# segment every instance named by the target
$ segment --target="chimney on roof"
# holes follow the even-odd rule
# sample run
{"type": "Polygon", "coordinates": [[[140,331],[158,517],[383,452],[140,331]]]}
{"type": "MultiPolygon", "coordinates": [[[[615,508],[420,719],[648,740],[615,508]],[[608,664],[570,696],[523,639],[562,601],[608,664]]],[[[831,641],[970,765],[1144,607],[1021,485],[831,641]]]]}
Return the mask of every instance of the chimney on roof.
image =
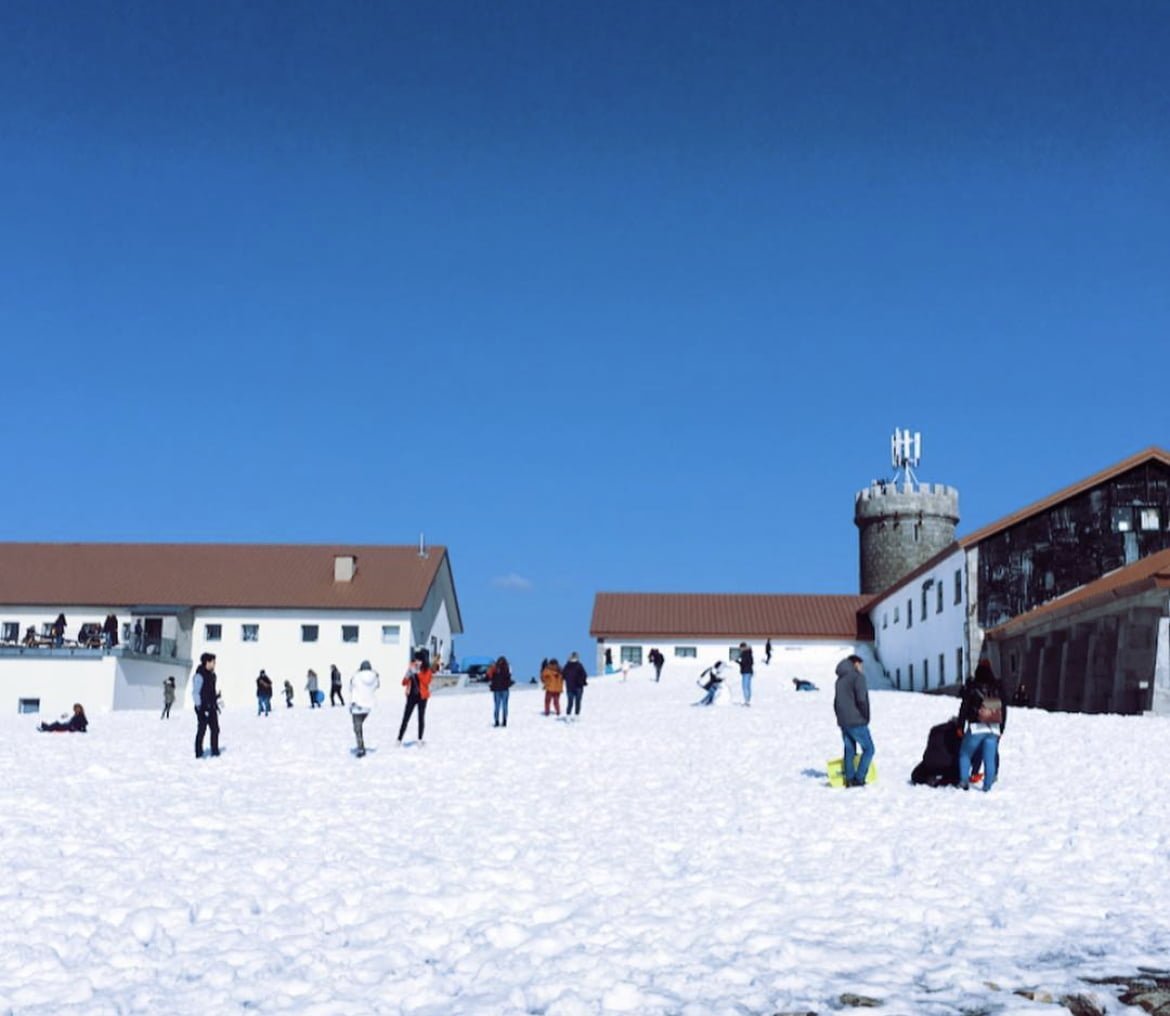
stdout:
{"type": "Polygon", "coordinates": [[[334,559],[334,579],[335,583],[350,582],[353,580],[356,570],[356,557],[352,555],[337,555],[334,559]]]}
{"type": "Polygon", "coordinates": [[[420,531],[418,556],[423,559],[427,558],[429,553],[426,546],[424,533],[420,531]]]}

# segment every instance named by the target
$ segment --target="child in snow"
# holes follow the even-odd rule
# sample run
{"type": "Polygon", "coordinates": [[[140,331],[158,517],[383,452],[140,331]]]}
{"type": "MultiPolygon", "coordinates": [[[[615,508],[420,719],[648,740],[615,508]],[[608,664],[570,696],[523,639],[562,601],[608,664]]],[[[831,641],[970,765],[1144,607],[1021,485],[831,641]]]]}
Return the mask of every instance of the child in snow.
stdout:
{"type": "Polygon", "coordinates": [[[722,673],[724,664],[721,660],[701,673],[699,681],[700,686],[707,693],[696,705],[712,705],[722,684],[723,678],[722,673]]]}
{"type": "Polygon", "coordinates": [[[47,723],[41,723],[38,729],[42,732],[86,732],[88,723],[83,706],[79,703],[74,703],[72,714],[67,720],[63,717],[61,722],[47,723]]]}
{"type": "Polygon", "coordinates": [[[286,701],[286,707],[290,709],[293,705],[294,691],[290,681],[286,679],[283,686],[284,694],[286,701]]]}
{"type": "Polygon", "coordinates": [[[163,685],[164,697],[164,707],[160,719],[164,719],[169,718],[171,710],[175,700],[176,686],[175,678],[169,675],[164,681],[163,685]]]}
{"type": "Polygon", "coordinates": [[[318,698],[318,678],[315,670],[309,669],[307,672],[307,680],[305,688],[309,695],[311,708],[319,708],[321,704],[318,698]]]}

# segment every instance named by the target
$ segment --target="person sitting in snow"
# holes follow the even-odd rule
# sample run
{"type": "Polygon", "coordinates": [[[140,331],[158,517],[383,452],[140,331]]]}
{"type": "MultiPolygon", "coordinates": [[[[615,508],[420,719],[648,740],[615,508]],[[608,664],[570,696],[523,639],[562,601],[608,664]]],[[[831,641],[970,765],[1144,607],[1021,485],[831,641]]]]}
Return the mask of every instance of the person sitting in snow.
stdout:
{"type": "Polygon", "coordinates": [[[792,680],[796,691],[814,691],[818,690],[817,686],[811,681],[794,677],[792,680]]]}
{"type": "Polygon", "coordinates": [[[707,693],[696,705],[712,705],[723,681],[723,674],[724,662],[720,660],[702,672],[699,679],[699,684],[707,693]]]}
{"type": "Polygon", "coordinates": [[[83,706],[79,703],[74,703],[72,715],[67,719],[63,716],[61,722],[47,723],[41,723],[38,729],[42,732],[86,732],[88,723],[83,706]]]}

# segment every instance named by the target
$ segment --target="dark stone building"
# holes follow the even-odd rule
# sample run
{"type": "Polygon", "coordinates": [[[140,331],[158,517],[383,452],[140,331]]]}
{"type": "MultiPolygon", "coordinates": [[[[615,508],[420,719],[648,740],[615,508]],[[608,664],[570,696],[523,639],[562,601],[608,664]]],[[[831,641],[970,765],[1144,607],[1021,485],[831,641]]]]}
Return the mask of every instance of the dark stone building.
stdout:
{"type": "Polygon", "coordinates": [[[1050,499],[996,524],[994,533],[983,537],[978,532],[962,541],[965,546],[978,546],[979,626],[992,628],[1152,554],[1170,548],[1170,457],[1156,448],[1139,457],[1143,460],[1118,472],[1108,471],[1084,482],[1075,493],[1062,492],[1059,502],[1050,499]]]}

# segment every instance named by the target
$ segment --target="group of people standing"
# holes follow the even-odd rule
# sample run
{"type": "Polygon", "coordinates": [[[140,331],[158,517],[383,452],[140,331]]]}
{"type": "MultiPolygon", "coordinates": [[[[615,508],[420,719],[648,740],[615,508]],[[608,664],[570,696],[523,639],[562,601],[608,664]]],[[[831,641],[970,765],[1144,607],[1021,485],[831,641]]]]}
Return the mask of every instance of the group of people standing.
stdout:
{"type": "Polygon", "coordinates": [[[560,697],[563,691],[567,693],[566,710],[566,718],[575,715],[579,717],[583,692],[587,684],[587,674],[576,652],[572,652],[563,669],[555,658],[548,659],[542,662],[541,673],[541,684],[545,692],[544,705],[544,716],[550,716],[550,708],[560,717],[560,697]]]}
{"type": "MultiPolygon", "coordinates": [[[[1006,728],[1007,705],[1002,686],[988,660],[982,659],[964,687],[959,714],[951,723],[959,737],[957,772],[942,773],[936,785],[956,784],[966,791],[974,780],[973,774],[982,768],[982,790],[989,793],[997,779],[1000,741],[1006,728]]],[[[870,729],[870,706],[862,659],[852,654],[837,665],[833,707],[843,742],[843,771],[846,788],[865,786],[875,750],[870,729]]],[[[954,768],[953,755],[950,768],[954,768]]]]}
{"type": "MultiPolygon", "coordinates": [[[[210,755],[220,755],[219,736],[219,702],[215,654],[204,652],[192,680],[192,693],[197,722],[195,758],[204,757],[204,737],[210,733],[210,755]]],[[[412,715],[418,715],[418,743],[424,742],[426,708],[430,695],[432,672],[423,654],[415,654],[402,681],[406,700],[397,740],[402,742],[412,715]]],[[[380,686],[380,676],[367,659],[361,663],[349,681],[350,707],[358,757],[365,756],[364,723],[375,705],[377,692],[380,686]]],[[[256,682],[259,715],[270,716],[273,685],[265,671],[261,670],[256,682]]],[[[341,671],[335,665],[330,672],[334,698],[344,703],[341,671]]],[[[174,700],[174,677],[164,681],[164,718],[168,717],[174,700]]],[[[284,681],[287,706],[292,706],[292,690],[290,682],[284,681]]],[[[310,669],[309,681],[315,683],[316,676],[310,669]]],[[[311,694],[317,689],[310,687],[311,699],[319,697],[311,694]]]]}

